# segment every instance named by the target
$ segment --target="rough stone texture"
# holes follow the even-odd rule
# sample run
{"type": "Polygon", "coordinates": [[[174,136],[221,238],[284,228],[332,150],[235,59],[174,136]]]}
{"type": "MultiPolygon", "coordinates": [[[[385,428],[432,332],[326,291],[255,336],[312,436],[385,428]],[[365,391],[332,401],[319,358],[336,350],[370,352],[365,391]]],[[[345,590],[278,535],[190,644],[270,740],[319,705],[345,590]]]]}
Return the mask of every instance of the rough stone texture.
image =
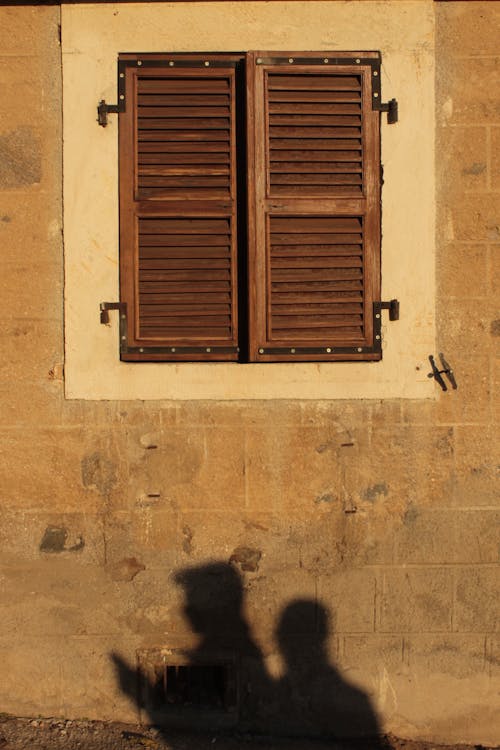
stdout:
{"type": "Polygon", "coordinates": [[[57,7],[0,7],[0,164],[0,245],[2,249],[0,500],[3,510],[0,532],[0,652],[3,663],[0,708],[17,713],[135,719],[138,707],[120,692],[110,656],[115,651],[133,666],[137,647],[191,647],[194,638],[174,572],[211,559],[233,564],[242,576],[245,615],[271,670],[283,670],[283,658],[275,638],[279,616],[291,602],[320,603],[330,615],[329,657],[346,677],[368,695],[386,728],[406,735],[446,741],[499,742],[498,689],[499,556],[498,357],[500,110],[497,97],[499,2],[446,2],[433,5],[437,23],[438,333],[436,351],[443,351],[455,369],[459,391],[440,394],[435,402],[200,403],[70,402],[63,395],[63,362],[61,194],[61,74],[57,7]]]}

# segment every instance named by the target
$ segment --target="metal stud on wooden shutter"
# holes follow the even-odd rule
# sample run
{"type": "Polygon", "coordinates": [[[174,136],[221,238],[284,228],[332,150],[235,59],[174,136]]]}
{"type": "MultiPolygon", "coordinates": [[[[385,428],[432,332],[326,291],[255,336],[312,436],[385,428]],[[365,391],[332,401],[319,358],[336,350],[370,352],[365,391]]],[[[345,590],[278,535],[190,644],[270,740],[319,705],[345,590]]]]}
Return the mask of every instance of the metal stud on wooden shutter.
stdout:
{"type": "Polygon", "coordinates": [[[120,116],[121,300],[127,303],[126,347],[122,346],[122,360],[229,360],[238,358],[237,313],[236,107],[235,103],[237,58],[231,56],[214,58],[188,55],[166,56],[141,56],[123,55],[127,109],[120,116]]]}
{"type": "MultiPolygon", "coordinates": [[[[373,67],[368,53],[336,61],[334,54],[310,54],[254,53],[250,61],[249,99],[253,104],[250,119],[249,137],[254,173],[249,177],[256,190],[250,196],[250,241],[249,256],[251,329],[250,350],[253,361],[363,359],[380,359],[380,353],[374,345],[373,303],[380,299],[380,170],[379,113],[372,110],[372,85],[373,67]]],[[[372,53],[375,62],[379,55],[372,53]]]]}

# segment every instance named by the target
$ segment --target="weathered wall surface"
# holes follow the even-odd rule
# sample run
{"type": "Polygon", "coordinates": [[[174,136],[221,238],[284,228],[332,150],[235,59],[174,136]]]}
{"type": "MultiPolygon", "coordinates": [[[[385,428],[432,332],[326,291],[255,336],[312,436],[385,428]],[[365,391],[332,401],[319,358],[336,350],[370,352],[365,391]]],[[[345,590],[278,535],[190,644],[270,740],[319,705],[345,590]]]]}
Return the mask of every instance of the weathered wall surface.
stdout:
{"type": "Polygon", "coordinates": [[[1,710],[17,713],[135,719],[138,710],[120,690],[109,654],[116,652],[133,665],[137,648],[189,645],[195,639],[182,615],[182,593],[172,580],[176,570],[212,559],[231,562],[244,578],[246,617],[272,671],[280,671],[279,649],[272,635],[284,607],[296,598],[319,601],[329,610],[334,627],[329,642],[330,658],[347,680],[367,694],[385,727],[402,735],[489,743],[500,741],[497,699],[499,681],[498,390],[495,385],[499,324],[495,301],[498,294],[500,118],[495,82],[498,74],[497,30],[500,19],[500,2],[435,4],[437,22],[438,334],[436,350],[445,352],[455,369],[460,389],[432,401],[246,402],[86,402],[65,400],[63,377],[61,186],[61,70],[57,7],[1,7],[0,245],[2,254],[0,486],[2,509],[0,560],[1,710]]]}

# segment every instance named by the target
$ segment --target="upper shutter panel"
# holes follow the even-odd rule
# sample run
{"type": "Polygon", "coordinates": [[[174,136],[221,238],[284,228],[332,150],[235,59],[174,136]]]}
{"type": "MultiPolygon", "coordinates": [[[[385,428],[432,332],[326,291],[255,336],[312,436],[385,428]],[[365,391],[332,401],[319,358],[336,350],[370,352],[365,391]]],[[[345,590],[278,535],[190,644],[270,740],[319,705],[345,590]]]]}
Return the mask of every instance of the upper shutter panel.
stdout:
{"type": "Polygon", "coordinates": [[[269,170],[270,196],[299,196],[303,195],[328,196],[333,194],[361,196],[362,192],[362,138],[361,127],[362,105],[361,75],[303,74],[288,75],[269,71],[267,75],[269,170]]]}
{"type": "Polygon", "coordinates": [[[252,137],[255,191],[251,198],[250,272],[254,269],[251,310],[251,358],[256,361],[295,360],[380,359],[380,348],[374,327],[373,302],[380,300],[380,178],[379,113],[372,109],[372,76],[377,67],[366,53],[332,63],[330,54],[316,56],[300,53],[300,58],[283,58],[277,53],[258,53],[253,60],[251,89],[254,103],[252,137]]]}
{"type": "Polygon", "coordinates": [[[238,358],[237,314],[236,109],[236,70],[238,61],[235,57],[199,58],[190,55],[168,56],[125,56],[126,96],[125,112],[120,115],[120,215],[121,301],[127,303],[127,342],[122,348],[122,360],[234,360],[238,358]]]}
{"type": "Polygon", "coordinates": [[[138,198],[168,199],[178,197],[189,199],[229,199],[231,195],[231,147],[232,81],[230,77],[213,76],[203,71],[205,75],[148,77],[140,74],[137,79],[138,178],[137,190],[138,198]]]}

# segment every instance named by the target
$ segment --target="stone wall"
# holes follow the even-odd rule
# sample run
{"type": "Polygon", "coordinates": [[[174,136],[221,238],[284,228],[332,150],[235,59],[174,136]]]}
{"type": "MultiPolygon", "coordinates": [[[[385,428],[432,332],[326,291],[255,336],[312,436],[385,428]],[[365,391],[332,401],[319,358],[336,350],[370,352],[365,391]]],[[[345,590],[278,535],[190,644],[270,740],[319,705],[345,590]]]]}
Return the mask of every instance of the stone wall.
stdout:
{"type": "MultiPolygon", "coordinates": [[[[0,646],[2,665],[0,710],[16,713],[136,720],[137,706],[120,688],[111,653],[135,666],[137,649],[190,646],[196,641],[183,612],[182,588],[173,580],[177,571],[215,559],[239,572],[245,591],[244,615],[273,675],[284,668],[274,632],[285,608],[293,601],[319,602],[329,611],[332,630],[328,643],[329,661],[369,699],[383,727],[404,736],[460,741],[499,742],[498,691],[499,517],[497,431],[499,408],[495,366],[500,328],[495,301],[498,291],[500,136],[497,33],[500,11],[500,2],[435,3],[437,24],[438,336],[436,347],[452,362],[460,388],[429,401],[213,402],[83,402],[64,399],[63,362],[61,75],[58,7],[0,7],[0,245],[3,252],[0,468],[2,514],[0,560],[0,646]]],[[[287,624],[298,637],[303,624],[287,624]]]]}

